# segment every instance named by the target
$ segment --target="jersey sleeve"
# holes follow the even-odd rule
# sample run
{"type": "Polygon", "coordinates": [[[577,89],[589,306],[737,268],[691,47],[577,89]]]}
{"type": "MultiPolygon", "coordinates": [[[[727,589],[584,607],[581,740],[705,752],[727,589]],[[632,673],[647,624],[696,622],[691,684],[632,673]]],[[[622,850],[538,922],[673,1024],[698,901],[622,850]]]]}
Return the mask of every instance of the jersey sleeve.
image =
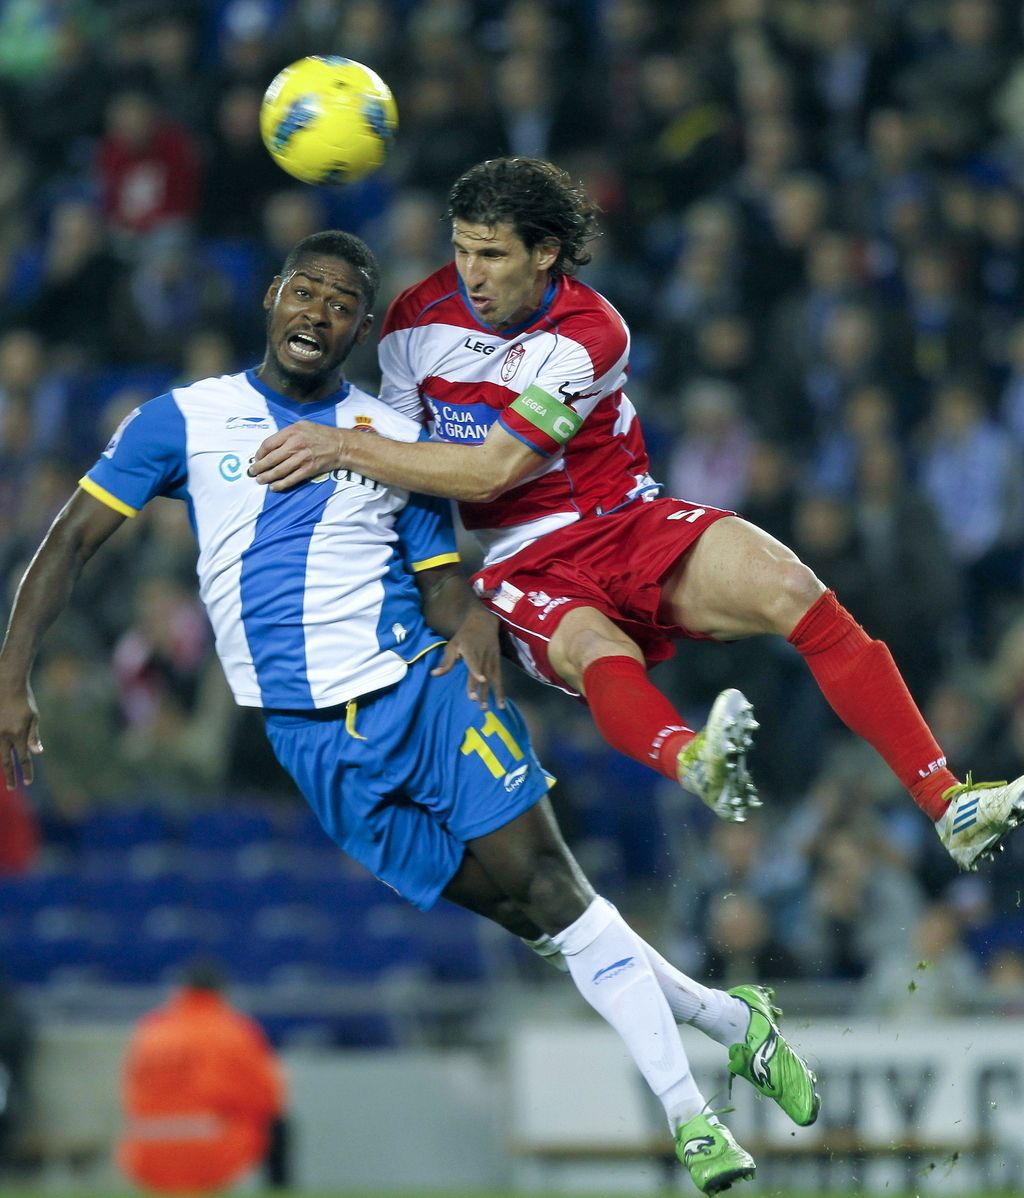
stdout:
{"type": "Polygon", "coordinates": [[[400,301],[401,296],[389,308],[385,316],[378,348],[378,360],[382,376],[380,399],[389,406],[422,425],[425,413],[419,390],[417,377],[412,365],[412,355],[411,344],[416,331],[412,328],[402,327],[395,318],[396,308],[400,301]]]}
{"type": "Polygon", "coordinates": [[[132,411],[124,418],[97,462],[80,481],[81,488],[124,516],[134,516],[156,495],[182,497],[187,479],[185,419],[169,393],[151,400],[132,411]]]}
{"type": "Polygon", "coordinates": [[[457,545],[450,500],[436,497],[412,493],[406,505],[397,516],[396,528],[404,561],[413,573],[460,561],[457,545]]]}
{"type": "Polygon", "coordinates": [[[558,453],[576,433],[601,400],[617,392],[624,384],[628,360],[629,338],[624,323],[607,313],[602,318],[576,322],[572,328],[560,330],[557,347],[549,356],[531,385],[504,410],[498,421],[505,430],[546,458],[558,453]]]}

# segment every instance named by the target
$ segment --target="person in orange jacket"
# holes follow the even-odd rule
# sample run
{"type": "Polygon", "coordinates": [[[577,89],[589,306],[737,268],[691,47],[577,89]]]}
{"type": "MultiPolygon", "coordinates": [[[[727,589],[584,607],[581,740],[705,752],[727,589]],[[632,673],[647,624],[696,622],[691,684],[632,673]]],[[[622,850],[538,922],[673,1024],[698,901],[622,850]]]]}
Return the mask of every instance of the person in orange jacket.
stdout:
{"type": "Polygon", "coordinates": [[[135,1184],[161,1193],[202,1194],[223,1189],[263,1162],[269,1147],[272,1124],[281,1117],[285,1096],[284,1077],[264,1032],[255,1021],[233,1009],[221,993],[223,980],[217,967],[203,963],[188,968],[183,985],[162,1007],[142,1017],[130,1037],[122,1069],[121,1092],[124,1127],[117,1148],[117,1165],[135,1184]]]}

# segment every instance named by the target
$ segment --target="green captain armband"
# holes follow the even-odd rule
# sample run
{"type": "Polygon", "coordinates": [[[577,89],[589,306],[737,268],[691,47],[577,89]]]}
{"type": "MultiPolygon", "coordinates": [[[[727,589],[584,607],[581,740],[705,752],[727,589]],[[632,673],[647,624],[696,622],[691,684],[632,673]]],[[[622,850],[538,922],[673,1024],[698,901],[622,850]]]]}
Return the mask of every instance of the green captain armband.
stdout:
{"type": "Polygon", "coordinates": [[[532,384],[511,403],[510,408],[562,447],[566,444],[577,431],[583,422],[583,417],[536,385],[532,384]]]}

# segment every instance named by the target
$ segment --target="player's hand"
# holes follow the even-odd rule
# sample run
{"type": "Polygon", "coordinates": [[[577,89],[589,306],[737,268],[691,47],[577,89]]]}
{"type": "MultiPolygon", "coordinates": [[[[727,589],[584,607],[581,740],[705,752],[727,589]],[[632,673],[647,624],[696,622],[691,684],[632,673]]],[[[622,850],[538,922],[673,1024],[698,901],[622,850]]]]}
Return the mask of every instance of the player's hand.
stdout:
{"type": "Polygon", "coordinates": [[[500,710],[506,707],[498,637],[498,619],[481,606],[474,604],[445,647],[442,663],[430,672],[434,676],[446,674],[460,660],[465,662],[469,677],[467,693],[484,710],[488,710],[489,695],[493,691],[495,704],[500,710]]]}
{"type": "Polygon", "coordinates": [[[0,687],[0,758],[7,790],[14,790],[18,783],[18,769],[25,785],[30,785],[34,779],[33,756],[44,752],[39,735],[39,721],[38,712],[31,688],[27,687],[18,695],[12,688],[0,687]]]}
{"type": "Polygon", "coordinates": [[[342,456],[345,432],[340,429],[302,420],[276,432],[262,442],[248,471],[249,475],[273,491],[285,491],[311,479],[343,467],[342,456]]]}

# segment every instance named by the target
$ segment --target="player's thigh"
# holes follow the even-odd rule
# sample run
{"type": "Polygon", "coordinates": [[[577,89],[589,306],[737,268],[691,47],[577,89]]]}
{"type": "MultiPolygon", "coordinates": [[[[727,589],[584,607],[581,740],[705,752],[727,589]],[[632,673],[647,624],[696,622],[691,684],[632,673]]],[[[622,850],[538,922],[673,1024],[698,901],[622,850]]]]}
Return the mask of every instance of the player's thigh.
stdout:
{"type": "Polygon", "coordinates": [[[809,607],[826,588],[792,550],[765,531],[735,515],[714,522],[668,574],[663,587],[663,610],[670,610],[673,621],[688,630],[724,640],[764,633],[777,633],[788,636],[809,607]]]}

